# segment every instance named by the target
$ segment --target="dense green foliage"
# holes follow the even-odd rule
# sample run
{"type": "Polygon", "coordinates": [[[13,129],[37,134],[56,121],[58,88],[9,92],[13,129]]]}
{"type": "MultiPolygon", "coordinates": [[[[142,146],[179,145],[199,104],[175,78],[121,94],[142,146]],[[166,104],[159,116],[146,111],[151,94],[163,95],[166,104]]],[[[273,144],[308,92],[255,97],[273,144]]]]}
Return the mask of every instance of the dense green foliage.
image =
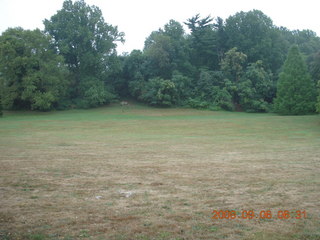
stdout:
{"type": "Polygon", "coordinates": [[[152,105],[165,106],[171,106],[175,104],[177,100],[177,91],[174,83],[170,80],[165,80],[159,77],[155,77],[157,78],[150,79],[145,86],[145,90],[142,95],[142,99],[152,105]]]}
{"type": "Polygon", "coordinates": [[[319,112],[320,114],[320,51],[317,52],[311,55],[310,56],[308,59],[308,63],[310,74],[311,72],[312,79],[317,86],[318,92],[318,97],[316,106],[317,112],[319,112]]]}
{"type": "Polygon", "coordinates": [[[122,77],[128,84],[129,94],[138,100],[154,105],[163,105],[162,103],[151,100],[150,96],[155,94],[159,86],[154,84],[154,78],[167,79],[174,83],[176,90],[169,93],[171,99],[178,99],[166,105],[186,105],[197,108],[236,110],[251,112],[265,112],[272,111],[279,73],[288,53],[289,48],[294,44],[298,45],[307,61],[314,82],[318,79],[319,73],[318,55],[315,55],[320,48],[320,40],[311,30],[292,31],[274,26],[271,19],[258,10],[247,12],[240,12],[228,18],[225,22],[220,18],[214,19],[207,17],[202,19],[198,14],[184,22],[190,31],[190,35],[185,33],[182,26],[177,22],[172,20],[161,29],[152,32],[145,42],[145,47],[143,51],[134,51],[125,57],[123,63],[124,69],[122,77]]]}
{"type": "Polygon", "coordinates": [[[316,107],[317,112],[320,113],[320,80],[318,83],[318,95],[316,107]]]}
{"type": "Polygon", "coordinates": [[[284,64],[282,72],[280,73],[279,80],[277,86],[277,96],[275,100],[275,111],[284,114],[294,114],[294,115],[311,113],[315,111],[316,95],[315,91],[315,87],[312,82],[310,75],[307,70],[306,64],[304,62],[297,46],[293,46],[290,50],[287,58],[284,64]]]}
{"type": "Polygon", "coordinates": [[[0,116],[1,118],[3,114],[2,107],[2,97],[0,93],[0,116]]]}
{"type": "Polygon", "coordinates": [[[273,24],[272,20],[261,12],[262,11],[254,10],[253,11],[236,13],[234,16],[230,16],[226,21],[225,30],[228,47],[237,47],[242,52],[246,54],[250,63],[262,60],[268,68],[276,72],[282,64],[286,53],[287,47],[281,38],[281,35],[279,31],[273,24]]]}
{"type": "MultiPolygon", "coordinates": [[[[62,9],[50,18],[44,21],[45,32],[36,31],[25,31],[20,28],[7,30],[0,38],[0,77],[3,88],[2,101],[5,109],[29,109],[48,110],[56,108],[81,107],[92,107],[104,104],[118,98],[131,98],[156,106],[188,106],[196,108],[221,109],[254,112],[272,112],[277,88],[283,86],[277,80],[285,75],[280,73],[291,45],[297,45],[302,55],[300,63],[305,61],[307,65],[302,68],[310,73],[311,83],[315,85],[320,79],[320,38],[310,30],[301,30],[290,31],[285,28],[275,26],[270,18],[258,10],[237,13],[227,19],[207,17],[203,18],[198,14],[188,19],[183,24],[171,19],[164,27],[152,32],[146,39],[143,51],[137,50],[118,56],[116,50],[117,42],[123,42],[124,34],[115,27],[105,22],[100,9],[95,6],[89,6],[82,0],[77,1],[65,0],[62,9]],[[189,34],[184,29],[188,28],[189,34]]],[[[280,104],[281,89],[279,90],[275,108],[278,112],[298,114],[316,111],[311,105],[309,92],[305,97],[301,91],[298,100],[304,108],[303,102],[310,102],[309,107],[303,111],[292,111],[292,101],[280,104]]],[[[290,92],[290,99],[298,96],[294,92],[290,92]]]]}
{"type": "Polygon", "coordinates": [[[55,47],[64,58],[72,77],[70,85],[70,99],[74,101],[78,106],[86,107],[87,106],[96,106],[110,101],[113,96],[112,87],[110,83],[110,75],[116,70],[112,63],[116,57],[116,41],[123,41],[123,34],[119,32],[116,27],[106,24],[99,8],[94,6],[90,7],[83,0],[78,1],[73,4],[71,0],[66,0],[63,5],[63,8],[48,20],[44,20],[45,29],[54,39],[53,43],[55,47]]]}
{"type": "Polygon", "coordinates": [[[57,106],[62,101],[66,94],[67,80],[68,79],[67,70],[64,65],[63,57],[58,55],[50,46],[51,36],[45,35],[38,30],[33,31],[18,28],[14,29],[9,29],[0,36],[0,66],[2,91],[2,103],[5,108],[10,109],[17,109],[22,108],[44,110],[49,110],[57,106]]]}

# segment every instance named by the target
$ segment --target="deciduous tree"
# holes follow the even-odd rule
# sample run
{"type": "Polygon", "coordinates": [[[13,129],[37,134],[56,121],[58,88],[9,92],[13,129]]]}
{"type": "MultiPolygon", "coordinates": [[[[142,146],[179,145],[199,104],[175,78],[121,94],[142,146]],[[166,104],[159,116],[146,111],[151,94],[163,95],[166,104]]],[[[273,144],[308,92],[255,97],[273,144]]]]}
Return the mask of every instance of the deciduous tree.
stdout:
{"type": "Polygon", "coordinates": [[[2,100],[1,92],[0,94],[0,117],[2,117],[3,113],[2,102],[1,98],[2,100]]]}
{"type": "Polygon", "coordinates": [[[276,72],[283,62],[285,58],[286,48],[283,49],[283,40],[280,35],[280,33],[274,25],[271,19],[262,12],[258,10],[253,10],[248,12],[239,12],[232,16],[226,19],[225,30],[227,37],[227,45],[231,48],[236,47],[248,57],[248,62],[253,63],[261,59],[273,72],[276,72]]]}
{"type": "Polygon", "coordinates": [[[117,43],[123,41],[124,34],[115,27],[105,22],[100,9],[95,6],[89,6],[82,0],[77,1],[73,3],[71,0],[65,0],[63,4],[63,8],[50,18],[44,21],[45,31],[54,37],[53,42],[58,51],[64,58],[73,76],[73,80],[71,88],[71,98],[76,102],[81,99],[81,105],[86,106],[94,106],[102,104],[109,101],[111,85],[108,81],[109,74],[114,72],[110,68],[114,67],[110,63],[115,56],[117,43]]]}
{"type": "Polygon", "coordinates": [[[272,100],[275,94],[275,88],[272,74],[264,69],[263,62],[258,60],[256,63],[252,63],[247,67],[246,71],[238,85],[238,89],[240,98],[240,104],[243,109],[248,112],[265,112],[269,111],[272,100]]]}
{"type": "Polygon", "coordinates": [[[317,85],[318,87],[318,94],[316,108],[318,113],[320,113],[320,82],[319,80],[317,85]]]}
{"type": "Polygon", "coordinates": [[[64,63],[63,57],[56,54],[50,45],[51,37],[44,34],[39,30],[24,30],[20,28],[6,30],[0,38],[0,68],[2,89],[3,105],[6,109],[23,109],[50,110],[61,105],[63,98],[66,97],[66,89],[68,86],[68,72],[64,63]]]}

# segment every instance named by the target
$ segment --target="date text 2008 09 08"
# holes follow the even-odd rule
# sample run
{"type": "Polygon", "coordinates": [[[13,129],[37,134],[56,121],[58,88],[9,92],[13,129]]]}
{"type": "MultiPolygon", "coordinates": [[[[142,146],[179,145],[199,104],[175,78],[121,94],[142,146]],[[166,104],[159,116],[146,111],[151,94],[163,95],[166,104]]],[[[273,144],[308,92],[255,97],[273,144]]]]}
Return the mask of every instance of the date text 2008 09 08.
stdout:
{"type": "Polygon", "coordinates": [[[220,219],[231,219],[229,220],[236,219],[305,219],[307,218],[307,214],[305,210],[298,210],[294,211],[284,210],[278,210],[278,211],[274,213],[270,210],[263,210],[256,212],[253,210],[244,210],[240,211],[230,210],[213,210],[211,219],[213,220],[220,219]]]}

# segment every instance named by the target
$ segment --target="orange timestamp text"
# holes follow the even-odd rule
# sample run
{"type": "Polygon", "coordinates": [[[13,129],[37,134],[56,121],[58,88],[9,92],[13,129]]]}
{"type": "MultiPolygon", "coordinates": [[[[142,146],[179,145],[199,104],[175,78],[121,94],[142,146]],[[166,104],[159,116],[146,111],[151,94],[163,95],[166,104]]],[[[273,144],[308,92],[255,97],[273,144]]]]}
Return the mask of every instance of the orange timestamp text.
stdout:
{"type": "Polygon", "coordinates": [[[292,211],[286,210],[279,210],[275,212],[273,212],[270,210],[259,210],[261,211],[247,210],[238,211],[232,210],[213,210],[211,219],[213,220],[226,219],[230,220],[237,219],[284,219],[282,220],[291,219],[305,219],[307,218],[307,214],[306,210],[296,210],[292,211]]]}

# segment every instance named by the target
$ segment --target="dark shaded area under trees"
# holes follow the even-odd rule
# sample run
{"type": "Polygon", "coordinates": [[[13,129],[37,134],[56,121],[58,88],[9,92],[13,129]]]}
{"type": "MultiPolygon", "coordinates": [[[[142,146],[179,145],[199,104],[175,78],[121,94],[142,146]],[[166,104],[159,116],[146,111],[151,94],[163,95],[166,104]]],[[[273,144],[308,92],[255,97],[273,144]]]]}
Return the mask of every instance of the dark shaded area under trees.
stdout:
{"type": "Polygon", "coordinates": [[[185,31],[183,25],[172,19],[162,28],[152,32],[146,39],[143,51],[136,50],[119,56],[116,51],[116,45],[124,41],[124,33],[118,31],[117,27],[106,23],[99,8],[95,6],[89,6],[82,0],[74,2],[66,0],[59,11],[49,19],[44,19],[45,31],[33,30],[24,30],[20,28],[9,29],[0,36],[0,64],[1,102],[4,109],[28,109],[46,111],[54,109],[66,109],[72,107],[86,108],[102,105],[121,98],[131,98],[156,106],[187,106],[195,108],[219,110],[220,109],[253,112],[267,112],[274,111],[284,114],[305,114],[320,111],[320,96],[314,90],[320,78],[320,38],[311,30],[301,30],[290,31],[283,27],[276,27],[270,18],[258,10],[237,13],[224,20],[220,17],[214,18],[196,15],[186,20],[183,24],[189,29],[189,34],[185,31]],[[291,91],[286,91],[291,84],[291,91]],[[294,71],[300,69],[299,75],[294,71]],[[297,89],[303,89],[298,94],[297,89]]]}

